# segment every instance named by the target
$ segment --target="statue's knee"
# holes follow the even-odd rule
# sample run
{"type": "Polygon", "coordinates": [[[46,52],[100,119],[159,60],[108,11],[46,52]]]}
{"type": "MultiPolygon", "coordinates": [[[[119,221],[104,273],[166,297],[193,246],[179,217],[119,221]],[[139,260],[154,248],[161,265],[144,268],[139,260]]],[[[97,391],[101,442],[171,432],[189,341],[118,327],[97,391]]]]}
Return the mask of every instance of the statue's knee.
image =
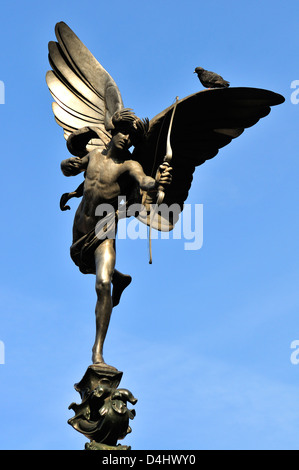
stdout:
{"type": "Polygon", "coordinates": [[[107,279],[100,279],[96,281],[96,291],[98,296],[100,296],[107,293],[110,293],[111,289],[111,281],[107,279]]]}

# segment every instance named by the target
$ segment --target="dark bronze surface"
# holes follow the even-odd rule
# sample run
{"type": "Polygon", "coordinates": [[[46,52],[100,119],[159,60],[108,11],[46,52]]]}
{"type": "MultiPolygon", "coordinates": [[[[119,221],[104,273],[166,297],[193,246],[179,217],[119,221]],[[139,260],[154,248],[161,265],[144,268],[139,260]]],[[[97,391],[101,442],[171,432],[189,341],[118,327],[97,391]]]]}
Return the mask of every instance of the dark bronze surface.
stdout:
{"type": "Polygon", "coordinates": [[[135,416],[135,409],[127,409],[127,403],[136,404],[137,400],[128,389],[117,389],[122,377],[122,372],[103,367],[99,365],[90,365],[81,381],[75,385],[75,389],[80,393],[81,399],[81,404],[72,403],[69,408],[75,412],[75,416],[67,421],[71,426],[91,441],[85,445],[86,450],[129,450],[130,446],[124,446],[117,444],[117,441],[124,438],[131,430],[129,423],[135,416]]]}
{"type": "Polygon", "coordinates": [[[125,109],[120,92],[114,80],[67,25],[61,21],[55,28],[57,42],[49,42],[49,60],[52,70],[47,72],[46,81],[54,99],[53,111],[56,122],[63,130],[68,149],[72,156],[61,162],[61,170],[66,177],[82,174],[84,179],[75,191],[63,194],[60,200],[60,210],[71,209],[66,203],[73,197],[81,198],[74,220],[71,257],[82,273],[95,275],[96,301],[96,329],[95,340],[92,350],[92,364],[76,388],[82,397],[81,405],[71,404],[76,415],[69,422],[76,429],[90,439],[89,448],[117,447],[117,440],[124,437],[129,429],[128,421],[134,417],[134,413],[126,408],[127,401],[134,404],[136,400],[127,390],[117,390],[121,374],[114,367],[106,364],[103,357],[103,349],[112,311],[119,303],[123,292],[131,281],[131,277],[115,270],[115,239],[112,235],[123,210],[118,204],[119,195],[126,199],[125,216],[134,215],[143,223],[159,230],[172,230],[186,201],[196,167],[216,156],[219,150],[270,113],[271,106],[283,103],[284,97],[271,91],[252,88],[218,88],[201,91],[180,100],[148,121],[140,119],[129,109],[125,109]],[[157,211],[154,220],[150,221],[148,212],[151,205],[157,205],[162,201],[168,205],[176,204],[180,211],[168,221],[157,211]],[[142,204],[140,214],[131,214],[128,209],[132,203],[142,204]],[[97,211],[105,203],[110,203],[111,212],[100,216],[97,211]]]}

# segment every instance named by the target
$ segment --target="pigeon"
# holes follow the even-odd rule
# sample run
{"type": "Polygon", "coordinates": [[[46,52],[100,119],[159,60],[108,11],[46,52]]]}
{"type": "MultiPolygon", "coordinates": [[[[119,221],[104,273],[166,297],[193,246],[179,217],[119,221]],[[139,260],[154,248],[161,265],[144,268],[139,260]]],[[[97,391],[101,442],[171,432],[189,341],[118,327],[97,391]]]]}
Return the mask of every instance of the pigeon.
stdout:
{"type": "Polygon", "coordinates": [[[209,71],[206,70],[201,67],[196,67],[194,73],[196,73],[202,85],[206,88],[225,88],[229,87],[230,83],[222,78],[221,76],[213,72],[209,71]]]}

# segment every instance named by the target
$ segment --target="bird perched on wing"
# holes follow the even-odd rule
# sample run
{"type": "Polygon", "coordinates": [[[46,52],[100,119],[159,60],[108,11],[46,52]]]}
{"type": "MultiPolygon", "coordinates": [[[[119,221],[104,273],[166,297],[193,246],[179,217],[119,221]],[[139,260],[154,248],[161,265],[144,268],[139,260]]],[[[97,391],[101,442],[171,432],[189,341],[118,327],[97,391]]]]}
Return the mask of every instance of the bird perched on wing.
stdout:
{"type": "Polygon", "coordinates": [[[209,71],[206,70],[201,67],[196,67],[194,73],[196,73],[197,74],[200,81],[205,88],[225,88],[229,87],[230,83],[222,78],[221,76],[213,72],[209,71]]]}

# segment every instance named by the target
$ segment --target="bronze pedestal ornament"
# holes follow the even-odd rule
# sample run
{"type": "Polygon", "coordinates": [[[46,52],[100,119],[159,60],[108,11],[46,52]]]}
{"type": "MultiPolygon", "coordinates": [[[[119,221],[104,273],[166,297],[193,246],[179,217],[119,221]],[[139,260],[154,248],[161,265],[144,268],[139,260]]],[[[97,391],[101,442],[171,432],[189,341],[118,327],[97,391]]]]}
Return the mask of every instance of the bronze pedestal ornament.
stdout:
{"type": "Polygon", "coordinates": [[[135,418],[135,410],[127,408],[127,403],[136,404],[137,400],[129,390],[117,388],[122,377],[122,372],[94,364],[89,366],[84,376],[80,382],[75,385],[75,389],[80,393],[81,399],[81,404],[72,403],[69,408],[75,411],[75,416],[67,421],[73,428],[91,440],[85,446],[85,450],[129,450],[130,446],[124,446],[117,444],[118,440],[124,439],[127,434],[131,432],[129,421],[135,418]]]}

